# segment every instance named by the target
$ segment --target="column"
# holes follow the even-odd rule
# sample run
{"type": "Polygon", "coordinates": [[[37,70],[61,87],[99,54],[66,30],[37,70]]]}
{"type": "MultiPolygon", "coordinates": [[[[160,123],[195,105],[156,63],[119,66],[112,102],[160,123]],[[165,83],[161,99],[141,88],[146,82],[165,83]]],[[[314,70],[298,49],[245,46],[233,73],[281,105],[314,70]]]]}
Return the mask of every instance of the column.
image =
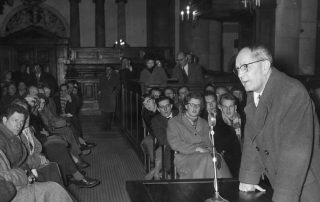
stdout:
{"type": "Polygon", "coordinates": [[[126,20],[125,9],[125,5],[127,2],[127,0],[118,0],[114,1],[117,3],[117,23],[118,39],[122,39],[122,40],[126,41],[126,20]]]}
{"type": "Polygon", "coordinates": [[[79,4],[80,0],[69,0],[70,2],[70,39],[71,47],[80,47],[80,30],[79,13],[79,4]]]}
{"type": "Polygon", "coordinates": [[[101,47],[105,47],[105,19],[104,6],[105,0],[94,0],[95,6],[95,41],[96,47],[103,48],[101,47]]]}
{"type": "Polygon", "coordinates": [[[147,0],[147,35],[148,33],[147,40],[147,45],[154,47],[167,47],[171,46],[174,42],[174,34],[175,6],[175,2],[171,0],[147,0]]]}

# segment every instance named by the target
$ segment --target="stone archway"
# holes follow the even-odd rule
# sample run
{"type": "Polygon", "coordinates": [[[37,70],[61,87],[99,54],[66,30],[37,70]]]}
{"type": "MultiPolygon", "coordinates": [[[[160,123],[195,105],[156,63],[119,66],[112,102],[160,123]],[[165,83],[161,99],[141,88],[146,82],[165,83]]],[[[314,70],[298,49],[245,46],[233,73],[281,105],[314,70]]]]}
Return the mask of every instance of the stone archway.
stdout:
{"type": "Polygon", "coordinates": [[[8,15],[4,21],[1,31],[2,36],[5,37],[13,33],[17,32],[26,28],[30,26],[38,27],[51,33],[59,37],[65,38],[69,36],[70,30],[69,32],[69,27],[66,21],[55,9],[50,7],[46,5],[39,5],[35,6],[20,6],[15,9],[8,15]]]}
{"type": "Polygon", "coordinates": [[[5,63],[1,67],[8,63],[11,70],[18,70],[23,65],[27,65],[31,67],[35,64],[40,64],[47,71],[53,74],[59,82],[63,80],[64,76],[64,69],[66,69],[66,63],[62,61],[67,61],[68,53],[70,30],[68,23],[62,15],[55,9],[44,4],[36,5],[22,5],[15,8],[6,16],[2,24],[1,31],[0,44],[2,44],[0,49],[9,56],[2,61],[9,61],[5,63]]]}

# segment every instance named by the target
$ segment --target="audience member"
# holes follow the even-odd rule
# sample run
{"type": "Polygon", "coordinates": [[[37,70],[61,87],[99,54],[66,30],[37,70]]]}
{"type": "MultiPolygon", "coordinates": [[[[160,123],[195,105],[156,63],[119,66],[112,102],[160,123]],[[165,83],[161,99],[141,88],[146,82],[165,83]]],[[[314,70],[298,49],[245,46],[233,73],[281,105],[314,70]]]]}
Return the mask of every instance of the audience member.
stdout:
{"type": "Polygon", "coordinates": [[[239,141],[240,145],[242,145],[242,122],[240,114],[237,111],[236,99],[232,94],[228,93],[226,93],[221,96],[219,104],[219,108],[222,112],[222,117],[225,123],[235,129],[235,133],[239,141]]]}
{"type": "Polygon", "coordinates": [[[215,93],[216,90],[215,89],[214,85],[210,83],[209,83],[207,84],[206,84],[204,88],[204,92],[208,92],[209,91],[215,93]]]}
{"type": "Polygon", "coordinates": [[[1,97],[0,104],[0,114],[3,114],[7,108],[11,103],[14,99],[18,98],[18,96],[16,92],[17,91],[16,86],[14,82],[9,82],[11,83],[7,83],[7,94],[1,97]]]}
{"type": "Polygon", "coordinates": [[[2,119],[2,123],[0,125],[0,171],[1,169],[0,175],[8,181],[13,182],[17,189],[17,194],[12,201],[68,201],[68,202],[73,200],[66,191],[58,184],[54,182],[34,182],[35,176],[30,172],[25,171],[30,171],[26,162],[28,154],[18,136],[22,130],[25,119],[28,115],[28,112],[21,106],[12,104],[8,107],[2,119]]]}
{"type": "Polygon", "coordinates": [[[31,84],[30,67],[28,65],[24,64],[23,63],[20,67],[20,69],[14,72],[13,73],[13,79],[17,85],[20,82],[24,82],[27,86],[31,85],[31,84]]]}
{"type": "Polygon", "coordinates": [[[221,111],[217,107],[217,99],[216,94],[210,91],[206,91],[204,95],[206,107],[201,116],[209,122],[209,126],[213,126],[214,134],[214,139],[216,151],[222,155],[228,166],[233,177],[237,177],[239,172],[241,157],[241,150],[239,142],[234,129],[223,121],[221,111]]]}
{"type": "Polygon", "coordinates": [[[154,85],[164,87],[162,86],[166,86],[167,82],[167,76],[163,68],[159,66],[156,66],[155,63],[154,59],[152,57],[148,57],[145,59],[145,63],[146,67],[141,71],[139,81],[141,84],[141,89],[143,93],[147,92],[149,87],[150,86],[154,85]]]}
{"type": "Polygon", "coordinates": [[[160,88],[156,87],[154,87],[150,89],[150,93],[153,98],[154,99],[158,99],[162,94],[162,90],[161,92],[160,88]]]}
{"type": "Polygon", "coordinates": [[[149,155],[151,160],[153,161],[154,159],[153,150],[154,152],[154,137],[152,133],[151,126],[151,122],[152,118],[156,116],[159,112],[158,113],[157,107],[155,101],[150,94],[144,94],[142,97],[143,108],[142,111],[142,117],[146,134],[147,136],[142,140],[141,145],[143,151],[149,155]]]}
{"type": "Polygon", "coordinates": [[[189,87],[185,86],[180,86],[182,87],[179,87],[177,91],[178,93],[178,98],[176,103],[175,104],[176,108],[180,111],[178,112],[182,112],[184,109],[184,100],[186,96],[190,93],[190,91],[189,87]]]}
{"type": "Polygon", "coordinates": [[[227,88],[223,86],[220,86],[216,87],[216,92],[215,90],[217,97],[217,101],[220,102],[220,99],[222,95],[229,92],[227,88]]]}
{"type": "Polygon", "coordinates": [[[6,86],[8,86],[12,81],[13,83],[13,75],[12,71],[7,71],[2,75],[1,82],[1,87],[6,86]]]}
{"type": "MultiPolygon", "coordinates": [[[[168,121],[167,136],[169,144],[174,151],[176,151],[174,162],[175,165],[180,178],[183,179],[210,178],[214,177],[214,172],[211,153],[212,151],[212,145],[209,136],[209,126],[207,122],[199,116],[203,102],[201,95],[192,93],[185,97],[185,111],[168,121]]],[[[231,174],[222,158],[219,158],[219,166],[217,177],[231,177],[231,174]]]]}
{"type": "Polygon", "coordinates": [[[173,112],[173,105],[171,102],[170,98],[166,97],[161,97],[158,99],[156,99],[157,108],[160,113],[154,117],[151,121],[151,125],[152,133],[157,140],[159,146],[156,150],[155,155],[155,168],[150,171],[145,178],[145,179],[149,180],[153,178],[156,179],[160,179],[160,175],[159,173],[161,169],[163,163],[164,163],[165,167],[165,170],[161,172],[166,172],[170,171],[170,157],[171,149],[168,143],[167,138],[167,124],[169,119],[177,115],[179,111],[175,110],[173,112]],[[162,146],[166,147],[165,148],[164,151],[164,160],[166,161],[162,162],[162,146]]]}
{"type": "Polygon", "coordinates": [[[50,87],[52,90],[52,91],[54,95],[58,88],[58,86],[57,82],[54,76],[47,72],[45,72],[43,71],[43,67],[38,64],[34,66],[34,71],[31,73],[30,78],[31,78],[30,85],[38,86],[43,83],[47,83],[50,87]]]}
{"type": "Polygon", "coordinates": [[[177,64],[174,68],[172,74],[172,78],[176,78],[177,79],[179,84],[203,84],[204,82],[203,74],[202,73],[202,69],[200,65],[193,63],[189,63],[186,54],[182,52],[179,52],[177,55],[177,64]]]}
{"type": "Polygon", "coordinates": [[[163,91],[164,92],[164,96],[168,97],[169,98],[173,101],[175,102],[177,101],[176,99],[176,95],[175,90],[171,87],[165,87],[163,91]]]}
{"type": "Polygon", "coordinates": [[[99,97],[98,99],[99,103],[99,107],[102,112],[103,119],[105,120],[105,128],[106,130],[110,130],[112,125],[113,118],[116,106],[116,101],[118,93],[120,89],[120,82],[118,73],[115,72],[112,67],[108,66],[106,66],[105,71],[105,76],[101,77],[100,80],[99,88],[98,93],[99,97]]]}
{"type": "MultiPolygon", "coordinates": [[[[35,136],[42,144],[47,158],[52,162],[57,162],[61,170],[61,174],[66,185],[68,184],[68,182],[76,185],[82,188],[92,188],[100,183],[98,180],[87,177],[81,172],[80,172],[71,156],[69,151],[67,142],[60,137],[54,134],[49,134],[49,132],[45,131],[43,124],[38,114],[38,110],[42,111],[40,106],[35,105],[34,99],[27,99],[31,110],[30,117],[30,127],[32,127],[35,136]],[[69,175],[72,178],[68,178],[69,175]]],[[[82,165],[78,163],[79,167],[83,168],[88,165],[82,165]]]]}
{"type": "Polygon", "coordinates": [[[27,87],[25,83],[26,82],[21,81],[19,82],[18,83],[18,95],[21,99],[22,98],[26,97],[27,93],[27,87]]]}

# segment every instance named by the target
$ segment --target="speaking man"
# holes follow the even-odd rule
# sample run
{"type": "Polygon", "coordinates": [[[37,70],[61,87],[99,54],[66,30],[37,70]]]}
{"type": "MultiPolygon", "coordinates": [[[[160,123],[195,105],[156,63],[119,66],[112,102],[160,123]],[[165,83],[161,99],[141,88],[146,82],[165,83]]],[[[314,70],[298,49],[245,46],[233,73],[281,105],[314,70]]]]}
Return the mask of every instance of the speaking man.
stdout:
{"type": "Polygon", "coordinates": [[[254,47],[246,47],[240,50],[236,58],[236,64],[235,71],[248,94],[247,103],[245,110],[247,120],[245,125],[243,153],[239,176],[240,183],[239,188],[242,191],[254,191],[255,189],[264,190],[258,186],[260,177],[264,175],[268,178],[274,191],[272,199],[275,202],[312,202],[320,201],[320,153],[319,130],[319,123],[315,112],[313,103],[306,89],[301,83],[294,79],[289,77],[272,66],[272,57],[266,48],[259,46],[254,47]]]}

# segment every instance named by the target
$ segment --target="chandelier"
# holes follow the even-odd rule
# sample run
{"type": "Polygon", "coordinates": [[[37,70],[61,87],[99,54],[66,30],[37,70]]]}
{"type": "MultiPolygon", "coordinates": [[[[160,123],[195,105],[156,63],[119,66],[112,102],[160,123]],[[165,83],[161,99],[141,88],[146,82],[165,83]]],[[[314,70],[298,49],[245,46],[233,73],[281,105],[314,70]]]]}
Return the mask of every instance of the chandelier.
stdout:
{"type": "Polygon", "coordinates": [[[243,4],[245,8],[254,9],[261,6],[261,0],[241,0],[241,1],[243,4]]]}
{"type": "Polygon", "coordinates": [[[190,1],[184,9],[182,9],[180,13],[181,21],[187,21],[192,22],[197,20],[200,13],[199,12],[195,7],[195,5],[193,5],[191,1],[190,1]]]}
{"type": "Polygon", "coordinates": [[[129,47],[129,45],[122,39],[118,39],[120,40],[115,41],[113,47],[115,49],[124,49],[125,47],[129,47]]]}

